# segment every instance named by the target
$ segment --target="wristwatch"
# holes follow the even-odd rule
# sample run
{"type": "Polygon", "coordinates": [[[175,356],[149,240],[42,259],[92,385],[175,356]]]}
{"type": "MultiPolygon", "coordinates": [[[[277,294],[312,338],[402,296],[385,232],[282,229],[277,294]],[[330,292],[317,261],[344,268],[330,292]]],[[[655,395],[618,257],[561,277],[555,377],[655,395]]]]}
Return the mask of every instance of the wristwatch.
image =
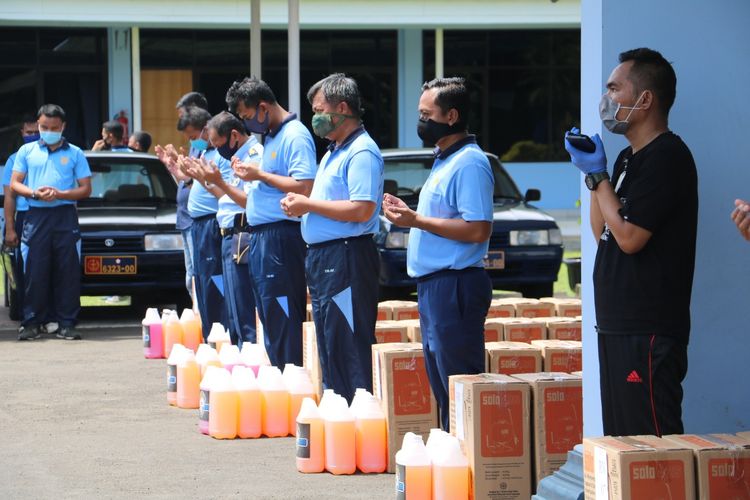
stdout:
{"type": "Polygon", "coordinates": [[[38,197],[35,190],[32,190],[32,192],[31,199],[33,200],[37,200],[38,198],[38,197]]]}
{"type": "Polygon", "coordinates": [[[596,190],[599,183],[604,180],[609,180],[609,175],[607,171],[589,174],[585,176],[585,184],[588,189],[592,191],[596,190]]]}

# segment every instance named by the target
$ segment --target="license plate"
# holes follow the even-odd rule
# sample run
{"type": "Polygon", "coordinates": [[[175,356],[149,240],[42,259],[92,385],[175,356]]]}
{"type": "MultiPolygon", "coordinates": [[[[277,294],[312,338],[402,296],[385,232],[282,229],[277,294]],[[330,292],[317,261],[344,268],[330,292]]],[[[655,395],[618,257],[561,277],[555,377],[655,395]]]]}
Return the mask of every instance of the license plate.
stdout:
{"type": "Polygon", "coordinates": [[[87,275],[135,275],[137,272],[137,256],[84,256],[84,273],[87,275]]]}
{"type": "Polygon", "coordinates": [[[504,251],[493,251],[488,253],[484,258],[484,267],[487,269],[505,269],[505,260],[504,251]]]}

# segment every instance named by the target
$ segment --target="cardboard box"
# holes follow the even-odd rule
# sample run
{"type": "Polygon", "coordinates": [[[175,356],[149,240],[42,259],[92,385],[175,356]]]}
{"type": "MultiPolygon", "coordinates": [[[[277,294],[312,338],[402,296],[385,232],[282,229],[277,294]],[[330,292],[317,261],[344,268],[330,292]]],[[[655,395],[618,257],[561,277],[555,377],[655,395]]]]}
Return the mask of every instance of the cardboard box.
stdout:
{"type": "Polygon", "coordinates": [[[494,318],[515,317],[515,305],[507,303],[506,299],[492,299],[490,307],[487,315],[487,319],[494,318]]]}
{"type": "Polygon", "coordinates": [[[399,322],[407,327],[407,333],[408,341],[411,342],[422,343],[420,319],[413,319],[411,320],[402,320],[399,322]]]}
{"type": "Polygon", "coordinates": [[[741,438],[749,442],[750,442],[750,431],[744,431],[742,432],[738,432],[736,435],[741,438]]]}
{"type": "Polygon", "coordinates": [[[306,322],[310,322],[314,321],[312,309],[312,305],[313,304],[310,303],[306,304],[306,322]]]}
{"type": "Polygon", "coordinates": [[[391,307],[386,302],[382,302],[378,304],[377,322],[378,321],[392,320],[391,307]]]}
{"type": "Polygon", "coordinates": [[[555,308],[554,304],[548,303],[543,303],[536,299],[520,298],[503,298],[492,302],[501,305],[510,305],[514,307],[515,311],[515,317],[525,317],[529,318],[548,317],[555,316],[555,308]]]}
{"type": "Polygon", "coordinates": [[[404,343],[408,342],[408,337],[407,335],[408,327],[400,322],[389,320],[384,321],[377,321],[375,328],[375,333],[376,339],[378,344],[387,343],[404,343]]]}
{"type": "Polygon", "coordinates": [[[564,372],[568,373],[582,370],[582,343],[575,341],[547,340],[535,340],[530,342],[541,349],[544,362],[544,366],[543,370],[549,372],[564,372]]]}
{"type": "Polygon", "coordinates": [[[567,453],[576,445],[582,442],[583,421],[582,392],[582,379],[565,373],[544,373],[517,374],[513,376],[530,384],[532,388],[532,408],[534,464],[534,484],[559,469],[567,460],[567,453]]]}
{"type": "Polygon", "coordinates": [[[318,401],[322,396],[323,392],[322,379],[322,374],[317,343],[315,325],[313,322],[304,322],[302,326],[303,330],[303,366],[309,373],[313,384],[313,388],[317,391],[318,397],[318,401]]]}
{"type": "Polygon", "coordinates": [[[549,303],[553,305],[555,309],[554,315],[556,316],[574,318],[581,315],[581,299],[573,298],[564,298],[547,297],[539,299],[539,301],[545,303],[549,303]]]}
{"type": "Polygon", "coordinates": [[[579,377],[583,378],[583,372],[581,371],[572,371],[574,372],[570,372],[570,374],[579,377]]]}
{"type": "Polygon", "coordinates": [[[372,345],[373,373],[373,394],[380,399],[387,423],[388,461],[387,472],[395,472],[395,455],[401,445],[406,432],[413,432],[427,438],[431,428],[437,427],[437,405],[429,384],[421,344],[413,343],[392,343],[372,345]]]}
{"type": "Polygon", "coordinates": [[[547,329],[547,339],[567,340],[582,341],[582,323],[580,319],[561,317],[544,318],[547,329]]]}
{"type": "Polygon", "coordinates": [[[487,354],[487,364],[486,368],[489,373],[496,373],[508,375],[519,373],[533,373],[542,371],[542,360],[541,349],[530,344],[519,342],[509,342],[504,341],[486,343],[485,347],[487,354]]]}
{"type": "Polygon", "coordinates": [[[693,451],[695,460],[695,472],[697,477],[698,491],[698,498],[708,500],[731,499],[750,499],[750,443],[738,436],[730,434],[711,434],[709,435],[669,435],[664,438],[693,451]]]}
{"type": "Polygon", "coordinates": [[[513,318],[497,318],[492,320],[503,324],[503,341],[510,341],[531,343],[532,340],[539,340],[546,339],[546,327],[544,323],[540,321],[521,317],[513,318]]]}
{"type": "Polygon", "coordinates": [[[502,341],[504,337],[504,321],[498,321],[498,318],[487,318],[485,322],[485,343],[490,342],[495,342],[502,341]]]}
{"type": "Polygon", "coordinates": [[[476,375],[457,375],[449,377],[451,433],[458,437],[470,465],[470,499],[529,499],[531,494],[531,458],[529,414],[530,408],[530,388],[528,384],[517,379],[501,374],[480,374],[476,375]]]}
{"type": "Polygon", "coordinates": [[[586,499],[607,498],[611,500],[629,500],[652,499],[691,500],[695,498],[693,451],[671,441],[653,436],[633,436],[631,437],[612,437],[584,438],[584,472],[585,494],[586,499]]]}
{"type": "Polygon", "coordinates": [[[410,301],[389,300],[391,301],[385,301],[380,303],[379,306],[386,308],[390,311],[390,317],[387,318],[395,321],[413,319],[418,319],[419,315],[417,302],[410,301]]]}

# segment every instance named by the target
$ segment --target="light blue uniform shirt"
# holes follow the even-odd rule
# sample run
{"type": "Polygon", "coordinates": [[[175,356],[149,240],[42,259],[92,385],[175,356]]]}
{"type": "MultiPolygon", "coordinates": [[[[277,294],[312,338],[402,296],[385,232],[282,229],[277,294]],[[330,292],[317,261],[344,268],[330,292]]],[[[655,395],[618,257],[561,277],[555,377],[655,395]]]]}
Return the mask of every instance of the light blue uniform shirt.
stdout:
{"type": "MultiPolygon", "coordinates": [[[[196,181],[191,188],[187,206],[190,216],[194,219],[204,216],[217,214],[218,208],[218,199],[206,189],[204,185],[196,181]]],[[[231,163],[219,155],[216,149],[212,148],[203,152],[203,158],[208,161],[213,161],[222,173],[231,169],[231,163]]]]}
{"type": "MultiPolygon", "coordinates": [[[[436,158],[431,172],[420,193],[417,213],[421,215],[446,219],[462,219],[466,221],[493,221],[493,203],[494,179],[489,162],[485,154],[477,145],[472,135],[461,142],[457,150],[450,148],[436,158]]],[[[407,250],[407,271],[410,277],[419,277],[442,270],[459,270],[471,267],[483,267],[483,259],[488,250],[489,240],[482,243],[472,243],[453,240],[416,228],[411,228],[407,250]]]]}
{"type": "MultiPolygon", "coordinates": [[[[264,171],[283,176],[288,176],[298,180],[309,180],[315,178],[316,163],[315,146],[312,136],[305,126],[292,114],[283,122],[278,130],[270,132],[266,137],[263,146],[262,160],[260,168],[264,171]]],[[[298,221],[298,218],[287,216],[281,209],[280,202],[287,194],[268,184],[255,180],[250,183],[246,208],[247,220],[251,226],[276,222],[284,220],[298,221]]]]}
{"type": "MultiPolygon", "coordinates": [[[[63,139],[63,144],[51,153],[41,140],[23,145],[18,151],[13,166],[13,171],[26,174],[25,183],[28,187],[34,190],[44,186],[54,187],[60,190],[68,190],[78,187],[78,180],[92,176],[89,166],[82,150],[63,139]]],[[[56,200],[48,202],[37,200],[28,199],[29,207],[52,207],[64,205],[76,205],[74,200],[56,200]]]]}
{"type": "MultiPolygon", "coordinates": [[[[2,186],[10,186],[10,184],[14,162],[17,152],[10,155],[7,161],[3,172],[2,181],[2,186]]],[[[18,212],[27,211],[29,207],[26,197],[20,196],[16,196],[16,211],[18,212]]]]}
{"type": "MultiPolygon", "coordinates": [[[[244,212],[244,209],[237,204],[225,193],[218,201],[217,220],[221,228],[232,228],[234,225],[235,214],[244,212]]],[[[247,141],[237,151],[234,155],[242,161],[246,161],[259,162],[263,151],[263,146],[260,145],[255,137],[251,135],[247,141]]],[[[247,193],[249,184],[237,177],[231,167],[230,161],[228,171],[222,170],[222,176],[225,182],[234,187],[241,189],[247,193]]]]}
{"type": "Polygon", "coordinates": [[[368,201],[376,203],[376,208],[371,218],[365,222],[347,222],[334,220],[313,212],[303,215],[301,229],[303,238],[309,245],[343,238],[354,237],[366,234],[374,234],[378,231],[380,209],[382,202],[384,169],[382,156],[377,145],[363,128],[359,128],[348,137],[340,146],[328,151],[321,161],[314,183],[310,199],[333,201],[341,200],[368,201]]]}

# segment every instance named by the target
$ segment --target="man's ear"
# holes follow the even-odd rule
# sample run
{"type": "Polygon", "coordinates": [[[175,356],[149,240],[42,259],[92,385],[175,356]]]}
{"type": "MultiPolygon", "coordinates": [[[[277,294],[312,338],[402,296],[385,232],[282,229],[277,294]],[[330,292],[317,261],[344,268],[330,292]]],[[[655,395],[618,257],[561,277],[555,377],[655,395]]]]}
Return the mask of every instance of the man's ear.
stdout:
{"type": "Polygon", "coordinates": [[[447,112],[448,124],[451,125],[451,126],[455,124],[459,121],[459,115],[458,111],[454,108],[452,108],[447,112]]]}
{"type": "Polygon", "coordinates": [[[641,101],[639,105],[645,109],[651,109],[655,104],[655,97],[654,93],[650,90],[646,90],[642,92],[642,96],[640,100],[641,101]]]}

